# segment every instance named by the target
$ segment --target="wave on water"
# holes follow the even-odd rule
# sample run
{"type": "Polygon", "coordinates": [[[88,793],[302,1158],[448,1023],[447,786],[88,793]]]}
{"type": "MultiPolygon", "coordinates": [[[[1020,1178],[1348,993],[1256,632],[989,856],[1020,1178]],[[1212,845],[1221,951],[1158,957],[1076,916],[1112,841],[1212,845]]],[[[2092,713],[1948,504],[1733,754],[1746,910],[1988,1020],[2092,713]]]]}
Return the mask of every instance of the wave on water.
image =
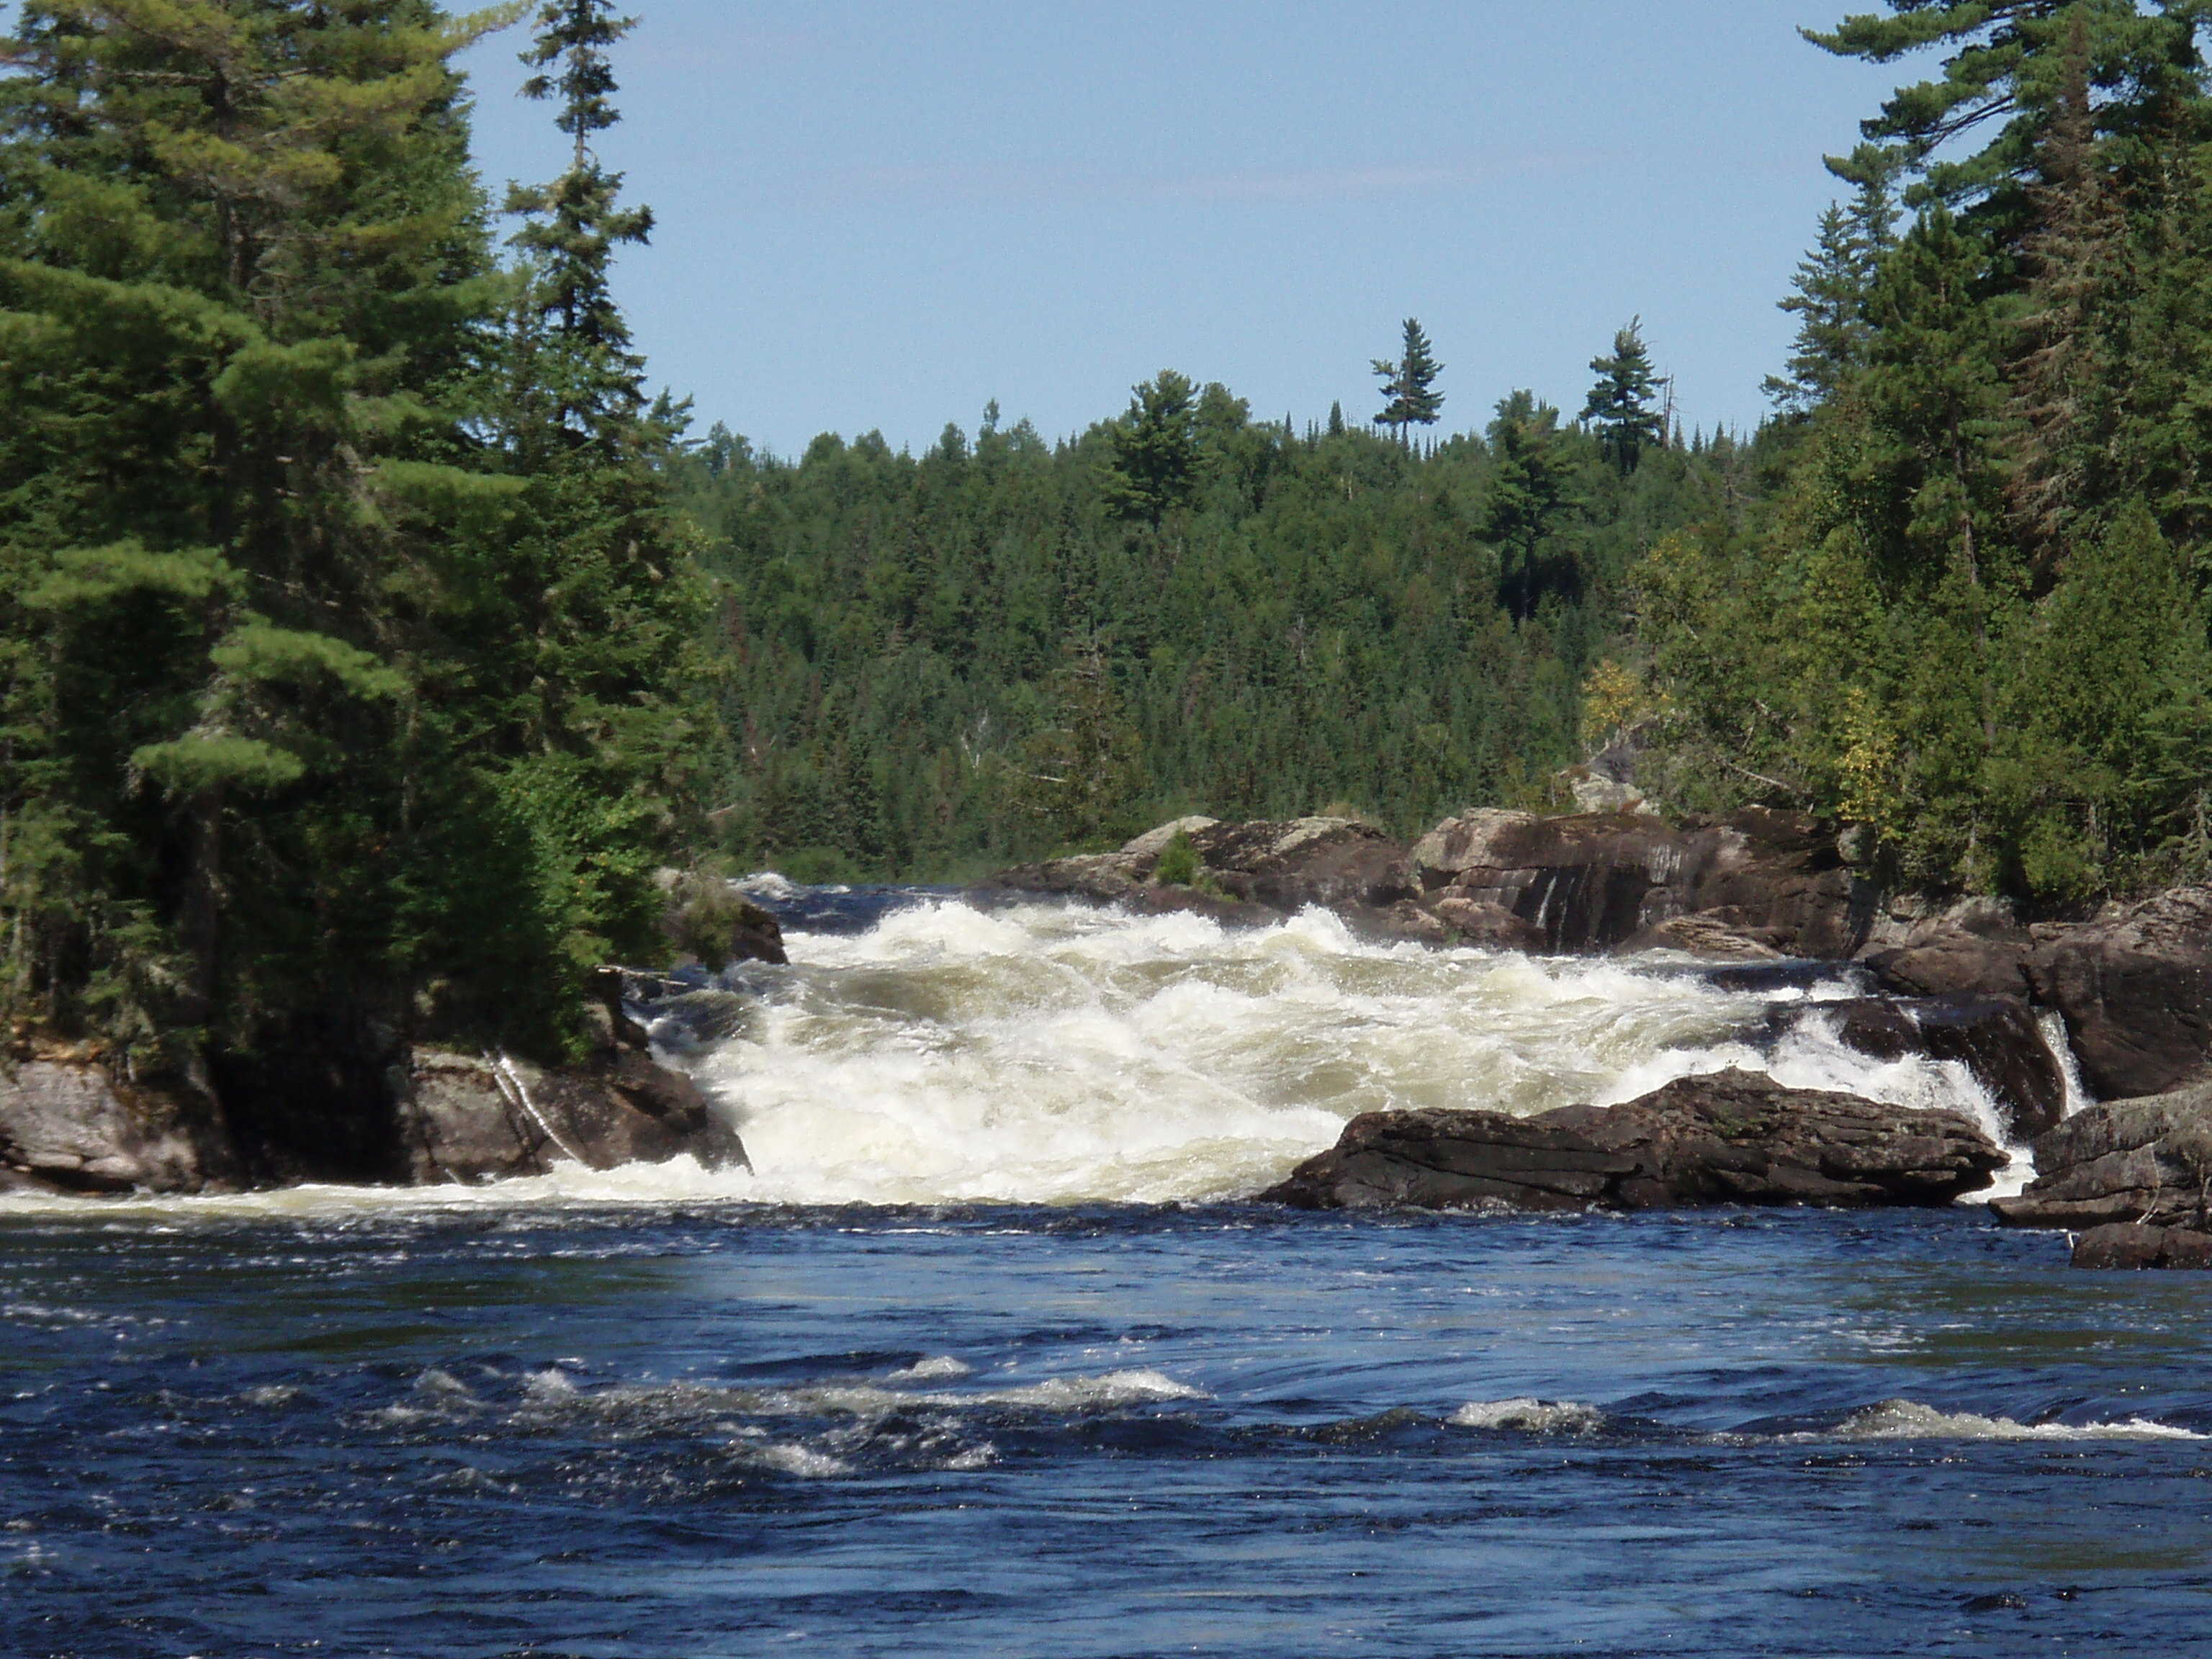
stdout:
{"type": "Polygon", "coordinates": [[[2011,1418],[1948,1412],[1908,1399],[1892,1399],[1865,1408],[1845,1418],[1831,1436],[1805,1435],[1796,1438],[1838,1438],[1849,1441],[1960,1440],[1988,1441],[2208,1440],[2211,1436],[2137,1416],[2116,1422],[2076,1425],[2057,1423],[2025,1424],[2011,1418]]]}
{"type": "Polygon", "coordinates": [[[1544,1401],[1529,1396],[1467,1403],[1452,1414],[1448,1422],[1460,1427],[1540,1435],[1593,1433],[1605,1425],[1606,1413],[1595,1407],[1575,1401],[1544,1401]]]}

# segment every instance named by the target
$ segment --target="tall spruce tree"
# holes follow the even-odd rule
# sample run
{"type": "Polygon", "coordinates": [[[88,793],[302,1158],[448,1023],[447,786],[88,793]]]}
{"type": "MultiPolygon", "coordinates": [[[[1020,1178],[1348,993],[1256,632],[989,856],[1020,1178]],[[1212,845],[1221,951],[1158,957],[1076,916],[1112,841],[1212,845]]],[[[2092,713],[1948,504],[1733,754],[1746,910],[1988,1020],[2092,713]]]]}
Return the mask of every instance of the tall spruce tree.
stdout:
{"type": "Polygon", "coordinates": [[[1402,324],[1401,355],[1396,361],[1374,360],[1371,371],[1380,379],[1386,404],[1375,418],[1377,423],[1395,428],[1401,446],[1409,445],[1412,425],[1434,425],[1439,418],[1444,397],[1433,388],[1443,366],[1435,359],[1432,346],[1418,320],[1408,317],[1402,324]]]}
{"type": "Polygon", "coordinates": [[[1615,334],[1612,353],[1592,360],[1590,368],[1600,377],[1589,393],[1580,418],[1591,428],[1605,452],[1624,477],[1636,470],[1645,450],[1664,447],[1667,436],[1662,413],[1655,404],[1660,385],[1641,334],[1639,317],[1615,334]]]}
{"type": "Polygon", "coordinates": [[[1167,514],[1188,501],[1196,490],[1200,455],[1198,389],[1188,377],[1173,369],[1164,369],[1155,377],[1133,387],[1128,410],[1106,430],[1108,450],[1103,492],[1108,508],[1116,517],[1158,526],[1167,514]]]}
{"type": "Polygon", "coordinates": [[[1825,403],[1863,362],[1868,330],[1864,310],[1880,258],[1894,243],[1894,216],[1887,179],[1876,175],[1863,184],[1850,206],[1833,203],[1821,216],[1815,247],[1798,266],[1791,295],[1779,302],[1779,308],[1798,319],[1798,329],[1784,374],[1765,378],[1762,389],[1784,411],[1802,416],[1825,403]]]}

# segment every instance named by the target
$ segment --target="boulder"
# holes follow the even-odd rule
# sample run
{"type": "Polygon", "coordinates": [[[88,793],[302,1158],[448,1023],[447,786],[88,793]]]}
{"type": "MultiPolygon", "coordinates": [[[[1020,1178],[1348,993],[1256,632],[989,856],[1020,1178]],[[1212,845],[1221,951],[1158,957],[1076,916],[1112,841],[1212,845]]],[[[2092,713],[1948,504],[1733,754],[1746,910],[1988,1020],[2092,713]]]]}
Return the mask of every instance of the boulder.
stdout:
{"type": "Polygon", "coordinates": [[[159,1193],[189,1194],[235,1188],[242,1174],[221,1109],[208,1094],[179,1078],[132,1079],[94,1053],[52,1045],[23,1045],[0,1063],[0,1181],[15,1188],[86,1194],[159,1193]]]}
{"type": "Polygon", "coordinates": [[[1733,1071],[1678,1079],[1639,1099],[1614,1107],[1571,1106],[1524,1119],[1496,1112],[1433,1109],[1367,1114],[1351,1121],[1335,1147],[1307,1161],[1260,1199],[1304,1208],[1456,1207],[1656,1209],[1729,1203],[1850,1207],[1942,1205],[1981,1188],[2010,1160],[1972,1121],[1956,1113],[1893,1107],[1839,1093],[1789,1089],[1760,1074],[1733,1071]]]}
{"type": "Polygon", "coordinates": [[[713,1111],[692,1080],[633,1048],[595,1055],[586,1063],[550,1069],[502,1055],[471,1055],[437,1050],[417,1050],[399,1118],[410,1162],[409,1178],[418,1185],[542,1174],[563,1161],[605,1170],[630,1163],[661,1163],[687,1154],[709,1168],[750,1167],[738,1135],[713,1111]]]}
{"type": "Polygon", "coordinates": [[[706,872],[663,871],[659,881],[669,902],[659,924],[662,935],[678,958],[696,960],[714,973],[738,961],[760,961],[780,965],[788,963],[779,921],[772,914],[737,890],[730,882],[706,872]]]}
{"type": "Polygon", "coordinates": [[[1338,817],[1237,823],[1190,817],[1160,826],[1111,853],[1077,856],[1006,869],[981,885],[983,895],[1039,894],[1107,902],[1132,902],[1154,908],[1203,908],[1191,902],[1145,896],[1189,890],[1151,888],[1152,877],[1162,853],[1178,833],[1188,835],[1215,896],[1234,903],[1260,907],[1273,915],[1231,914],[1236,920],[1273,920],[1310,906],[1382,911],[1414,895],[1403,870],[1404,847],[1375,827],[1338,817]]]}
{"type": "Polygon", "coordinates": [[[1977,898],[1954,903],[1931,914],[1911,900],[1901,901],[1895,910],[1878,921],[1861,959],[1883,988],[1911,997],[1990,996],[2027,998],[2033,989],[2028,967],[2034,940],[2008,904],[1996,899],[1977,898]]]}
{"type": "Polygon", "coordinates": [[[2157,1095],[2212,1074],[2212,886],[2172,889],[2139,904],[2112,907],[2091,922],[2039,926],[2029,969],[2037,1001],[2063,1014],[2085,1085],[2092,1095],[2111,1099],[2157,1095]]]}
{"type": "Polygon", "coordinates": [[[2199,1229],[2166,1228],[2130,1224],[2109,1224],[2092,1229],[2074,1241],[2070,1265],[2075,1268],[2102,1270],[2179,1269],[2212,1270],[2212,1233],[2199,1229]]]}
{"type": "Polygon", "coordinates": [[[2017,997],[1953,996],[1922,998],[1870,998],[1814,1004],[1790,1011],[1783,1017],[1792,1024],[1807,1020],[1829,1021],[1840,1042],[1860,1052],[1888,1060],[1915,1054],[1936,1061],[1959,1061],[1990,1095],[2012,1139],[2025,1142],[2056,1127],[2064,1116],[2065,1084],[2059,1060],[2051,1051],[2032,1009],[2017,997]]]}
{"type": "Polygon", "coordinates": [[[2094,1228],[2112,1223],[2205,1225],[2212,1193],[2212,1082],[2160,1096],[2107,1102],[2085,1109],[2033,1142],[2038,1176],[2018,1196],[1992,1200],[1991,1208],[2000,1219],[2014,1225],[2073,1229],[2094,1228]]]}
{"type": "Polygon", "coordinates": [[[1443,891],[1499,906],[1534,926],[1549,951],[1611,950],[1675,919],[1708,913],[1712,925],[1786,954],[1824,957],[1849,957],[1863,942],[1872,919],[1872,894],[1854,879],[1832,834],[1808,816],[1748,807],[1722,818],[1686,820],[1679,825],[1630,811],[1548,817],[1491,808],[1471,811],[1440,825],[1415,845],[1407,860],[1408,876],[1432,900],[1443,891]]]}
{"type": "Polygon", "coordinates": [[[1660,950],[1678,951],[1711,961],[1732,962],[1776,961],[1784,959],[1784,952],[1776,946],[1787,938],[1784,929],[1745,927],[1738,912],[1715,910],[1676,916],[1643,929],[1615,948],[1623,954],[1660,950]]]}
{"type": "Polygon", "coordinates": [[[1428,905],[1427,909],[1443,925],[1454,942],[1465,945],[1524,951],[1540,949],[1544,939],[1540,928],[1494,902],[1471,898],[1449,890],[1428,905]]]}

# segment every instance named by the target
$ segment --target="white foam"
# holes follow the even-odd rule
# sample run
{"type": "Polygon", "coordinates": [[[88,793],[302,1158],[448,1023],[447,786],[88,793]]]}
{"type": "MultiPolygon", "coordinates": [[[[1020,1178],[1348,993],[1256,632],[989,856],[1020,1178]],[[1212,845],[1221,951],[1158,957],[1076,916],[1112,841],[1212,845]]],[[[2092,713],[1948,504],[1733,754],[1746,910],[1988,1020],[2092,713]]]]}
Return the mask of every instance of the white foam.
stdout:
{"type": "Polygon", "coordinates": [[[930,1356],[890,1373],[888,1381],[896,1382],[924,1382],[953,1380],[970,1375],[973,1368],[952,1356],[930,1356]]]}
{"type": "MultiPolygon", "coordinates": [[[[2201,1441],[2212,1437],[2139,1417],[2112,1423],[2084,1425],[2024,1424],[2012,1419],[1965,1413],[1948,1413],[1908,1399],[1886,1401],[1854,1413],[1838,1426],[1833,1437],[1856,1441],[1942,1440],[2014,1441],[2172,1440],[2201,1441]]],[[[1808,1439],[1826,1437],[1808,1435],[1794,1437],[1808,1439]]]]}
{"type": "Polygon", "coordinates": [[[1882,1062],[1844,1048],[1815,1014],[1765,1060],[1753,1043],[1771,1000],[1618,958],[1537,958],[1515,952],[1362,943],[1337,916],[1311,909],[1273,927],[1233,931],[1192,913],[1142,916],[1047,903],[983,910],[940,899],[896,910],[861,935],[793,933],[793,965],[748,991],[761,1000],[744,1033],[685,1057],[703,1088],[743,1133],[755,1170],[708,1171],[690,1159],[598,1172],[578,1166],[485,1186],[392,1190],[319,1187],[206,1200],[0,1198],[0,1208],[281,1217],[385,1209],[449,1212],[535,1205],[1202,1201],[1244,1196],[1273,1183],[1363,1111],[1468,1106],[1527,1115],[1577,1103],[1616,1103],[1685,1075],[1737,1066],[1907,1106],[1951,1106],[1994,1126],[1994,1109],[1962,1067],[1911,1058],[1882,1062]]]}
{"type": "Polygon", "coordinates": [[[1468,1402],[1448,1419],[1453,1425],[1490,1431],[1507,1431],[1536,1434],[1588,1434],[1602,1426],[1605,1413],[1593,1406],[1574,1401],[1545,1401],[1529,1396],[1501,1400],[1468,1402]]]}

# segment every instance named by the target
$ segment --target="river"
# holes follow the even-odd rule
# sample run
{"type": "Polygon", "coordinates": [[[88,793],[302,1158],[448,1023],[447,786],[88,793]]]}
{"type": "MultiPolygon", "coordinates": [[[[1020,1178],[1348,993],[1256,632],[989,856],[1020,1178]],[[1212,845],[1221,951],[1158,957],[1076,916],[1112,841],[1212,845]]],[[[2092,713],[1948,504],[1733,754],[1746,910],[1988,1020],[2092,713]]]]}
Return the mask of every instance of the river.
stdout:
{"type": "Polygon", "coordinates": [[[1854,988],[1827,970],[1729,977],[1663,959],[1591,963],[1359,945],[1318,915],[1259,933],[1036,906],[981,912],[926,895],[784,892],[794,967],[740,969],[658,1033],[743,1124],[754,1173],[644,1168],[422,1193],[323,1188],[197,1200],[0,1200],[0,1652],[21,1656],[991,1655],[1816,1655],[2212,1653],[2212,1322],[2201,1277],[2071,1273],[2061,1238],[1997,1229],[1983,1210],[1563,1217],[1293,1215],[1237,1201],[1372,1106],[1623,1100],[1680,1073],[1734,1063],[1904,1102],[1990,1111],[1957,1068],[1858,1057],[1823,1034],[1818,1006],[1854,988]]]}

